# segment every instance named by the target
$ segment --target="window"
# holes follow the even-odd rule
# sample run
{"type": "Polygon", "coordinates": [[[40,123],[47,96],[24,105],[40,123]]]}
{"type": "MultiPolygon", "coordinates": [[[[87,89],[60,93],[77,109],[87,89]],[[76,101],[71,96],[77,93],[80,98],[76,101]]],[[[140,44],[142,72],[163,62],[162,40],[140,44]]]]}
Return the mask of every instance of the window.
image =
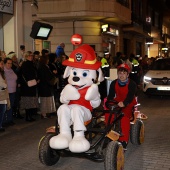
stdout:
{"type": "Polygon", "coordinates": [[[126,7],[129,7],[129,0],[117,0],[117,2],[126,7]]]}

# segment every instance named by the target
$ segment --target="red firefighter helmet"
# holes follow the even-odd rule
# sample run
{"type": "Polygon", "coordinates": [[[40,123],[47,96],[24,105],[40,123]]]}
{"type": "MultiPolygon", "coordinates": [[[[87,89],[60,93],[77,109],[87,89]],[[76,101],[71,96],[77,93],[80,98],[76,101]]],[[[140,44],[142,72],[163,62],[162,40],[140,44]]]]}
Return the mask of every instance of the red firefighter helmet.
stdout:
{"type": "Polygon", "coordinates": [[[96,70],[100,68],[101,64],[101,62],[97,61],[95,52],[91,46],[86,44],[83,45],[77,48],[70,54],[69,59],[65,60],[62,64],[67,66],[71,66],[71,67],[87,69],[96,70]]]}
{"type": "Polygon", "coordinates": [[[128,64],[124,63],[122,64],[120,64],[117,68],[118,72],[120,69],[125,69],[129,74],[130,72],[130,66],[129,68],[128,64]]]}

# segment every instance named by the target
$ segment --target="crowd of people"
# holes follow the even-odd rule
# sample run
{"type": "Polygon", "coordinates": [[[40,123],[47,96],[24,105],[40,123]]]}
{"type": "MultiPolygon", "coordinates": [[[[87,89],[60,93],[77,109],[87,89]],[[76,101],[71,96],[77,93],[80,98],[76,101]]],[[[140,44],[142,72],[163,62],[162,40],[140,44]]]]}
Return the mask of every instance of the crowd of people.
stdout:
{"type": "Polygon", "coordinates": [[[143,75],[145,74],[152,64],[157,58],[158,57],[154,57],[148,58],[148,55],[143,56],[145,57],[138,56],[138,57],[133,54],[131,54],[128,56],[125,55],[121,52],[117,52],[115,57],[110,57],[112,56],[108,53],[101,53],[97,54],[97,57],[102,63],[103,72],[108,75],[105,77],[109,77],[109,74],[107,70],[114,68],[117,68],[117,66],[123,63],[127,63],[130,68],[130,77],[138,86],[139,87],[142,81],[143,75]]]}
{"type": "Polygon", "coordinates": [[[21,52],[21,56],[16,56],[16,53],[13,51],[6,55],[4,53],[0,55],[0,132],[4,132],[6,126],[11,126],[15,124],[14,118],[23,119],[27,122],[34,122],[38,111],[40,114],[42,119],[50,118],[51,115],[56,114],[56,110],[60,103],[59,99],[60,93],[62,89],[67,81],[62,78],[64,73],[65,68],[62,64],[62,60],[67,59],[67,56],[64,52],[64,43],[61,43],[57,48],[56,53],[49,53],[49,51],[44,48],[41,52],[37,51],[25,51],[25,46],[20,46],[21,52]],[[25,116],[19,112],[22,110],[26,111],[25,112],[25,116]]]}
{"type": "MultiPolygon", "coordinates": [[[[49,118],[54,112],[55,116],[56,114],[57,107],[61,104],[59,100],[61,91],[67,83],[67,80],[62,78],[64,73],[65,68],[62,64],[63,61],[69,57],[64,53],[65,43],[61,43],[57,48],[55,53],[49,53],[49,51],[44,48],[41,52],[37,51],[25,51],[25,46],[21,45],[20,47],[21,51],[21,56],[16,56],[16,52],[11,52],[7,55],[5,55],[5,52],[1,53],[0,60],[0,133],[5,131],[5,126],[10,126],[15,125],[14,118],[24,119],[23,114],[20,114],[21,109],[25,111],[25,121],[30,122],[35,121],[35,116],[39,110],[42,119],[49,118]],[[7,90],[8,94],[4,100],[1,94],[7,90]]],[[[149,68],[149,67],[154,60],[152,57],[150,60],[146,54],[143,58],[137,57],[133,54],[128,57],[124,55],[120,52],[117,52],[115,57],[111,57],[110,53],[102,53],[96,54],[96,58],[101,61],[102,65],[101,66],[105,77],[109,77],[109,72],[110,68],[117,68],[120,64],[124,63],[128,65],[129,69],[129,76],[136,84],[138,86],[140,85],[142,76],[149,68]]],[[[101,94],[102,101],[107,95],[107,90],[106,83],[104,80],[99,86],[99,90],[101,94]]]]}

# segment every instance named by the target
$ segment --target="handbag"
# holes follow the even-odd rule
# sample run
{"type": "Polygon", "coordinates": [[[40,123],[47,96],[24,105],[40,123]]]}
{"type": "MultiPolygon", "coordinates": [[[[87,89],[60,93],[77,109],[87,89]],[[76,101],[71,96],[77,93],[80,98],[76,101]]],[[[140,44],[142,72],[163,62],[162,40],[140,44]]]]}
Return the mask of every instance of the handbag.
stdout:
{"type": "Polygon", "coordinates": [[[8,90],[6,89],[2,90],[0,92],[0,101],[7,100],[9,97],[8,90]]]}
{"type": "Polygon", "coordinates": [[[26,83],[27,83],[28,87],[31,87],[37,85],[37,81],[34,79],[27,81],[26,80],[24,76],[22,76],[26,83]]]}
{"type": "Polygon", "coordinates": [[[37,85],[37,81],[34,79],[27,82],[28,87],[31,87],[37,85]]]}
{"type": "Polygon", "coordinates": [[[7,100],[7,109],[8,111],[11,107],[10,103],[9,94],[7,89],[3,89],[5,90],[1,90],[0,93],[0,101],[7,100]]]}

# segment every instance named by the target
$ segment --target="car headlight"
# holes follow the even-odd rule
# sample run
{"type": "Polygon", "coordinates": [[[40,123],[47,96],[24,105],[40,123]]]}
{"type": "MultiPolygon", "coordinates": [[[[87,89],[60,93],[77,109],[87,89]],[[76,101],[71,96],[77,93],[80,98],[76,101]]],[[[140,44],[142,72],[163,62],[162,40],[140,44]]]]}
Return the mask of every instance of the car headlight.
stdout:
{"type": "Polygon", "coordinates": [[[143,79],[144,83],[149,83],[151,81],[151,77],[146,76],[145,75],[143,79]]]}

